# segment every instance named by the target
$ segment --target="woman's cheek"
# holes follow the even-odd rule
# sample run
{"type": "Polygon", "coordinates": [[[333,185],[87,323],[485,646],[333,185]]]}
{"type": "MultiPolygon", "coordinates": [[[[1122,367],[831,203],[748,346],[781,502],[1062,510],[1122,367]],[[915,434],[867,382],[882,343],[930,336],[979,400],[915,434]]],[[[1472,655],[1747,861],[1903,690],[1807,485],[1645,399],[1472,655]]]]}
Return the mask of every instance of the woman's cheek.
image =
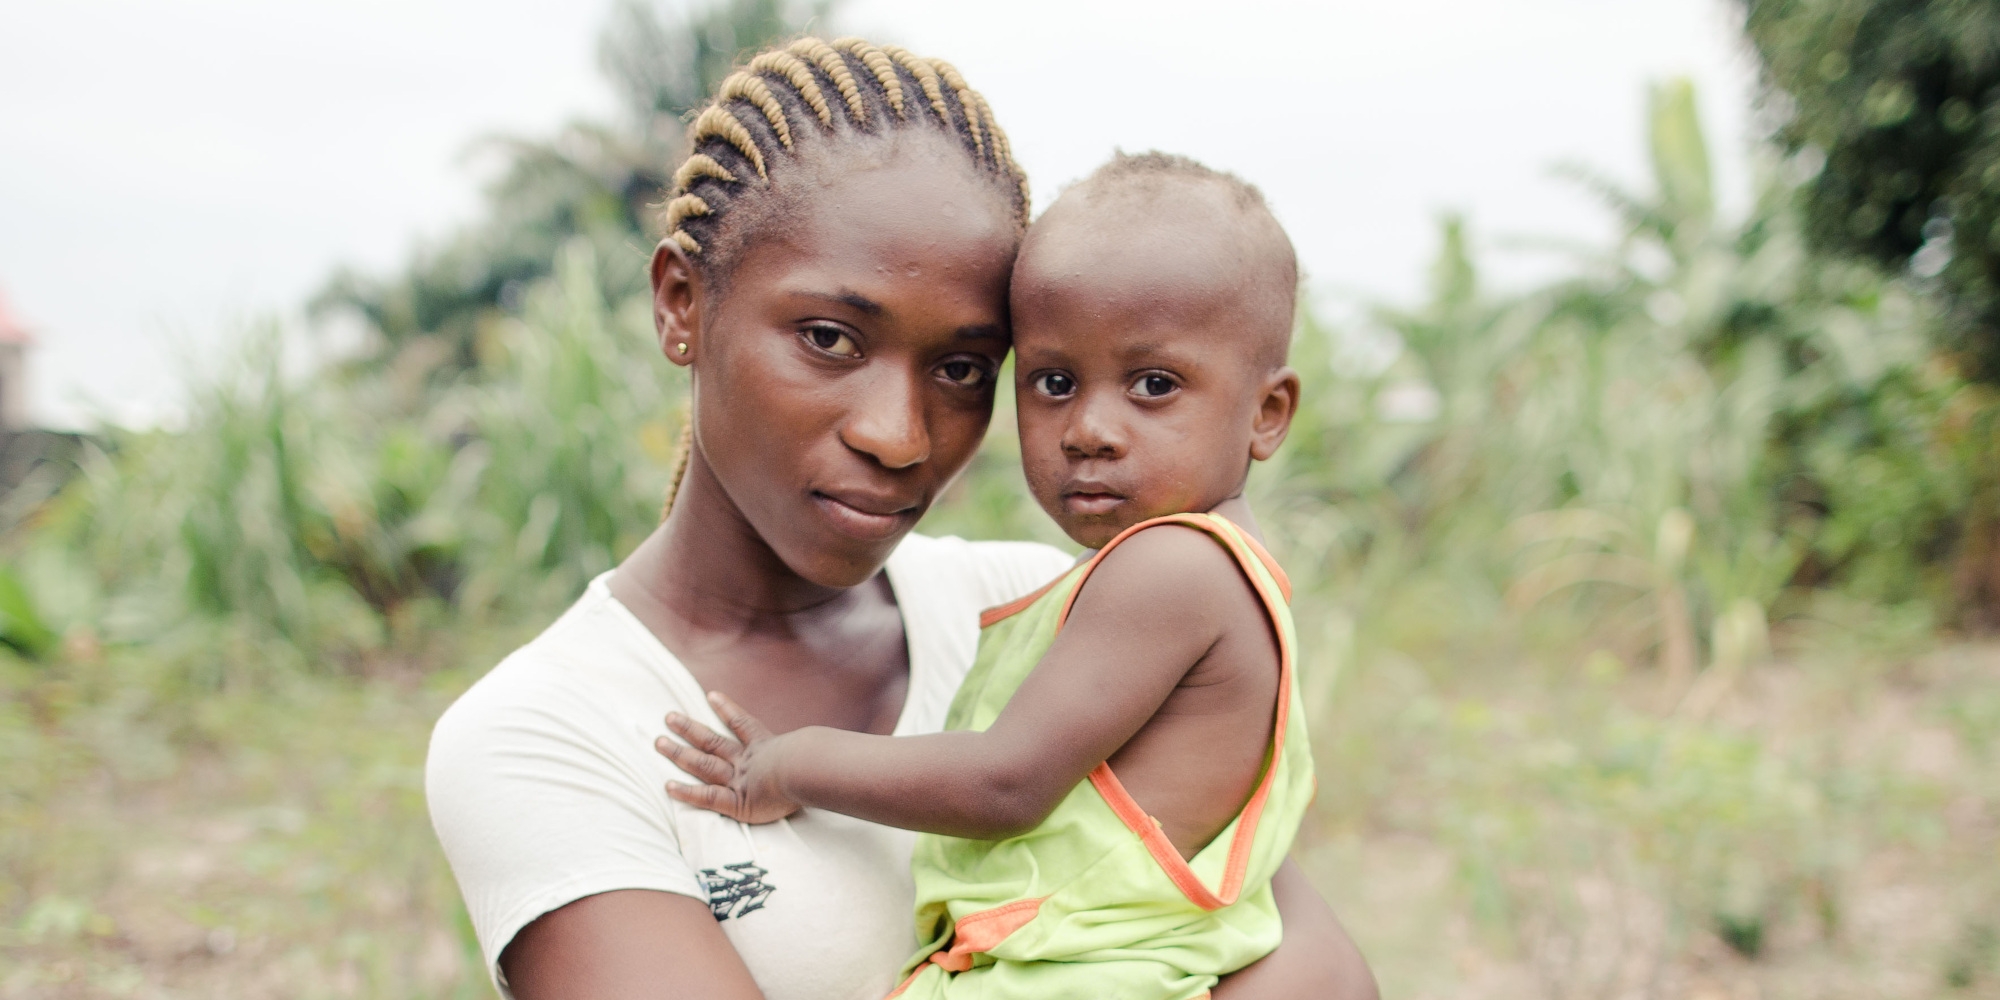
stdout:
{"type": "Polygon", "coordinates": [[[930,425],[929,430],[932,440],[941,445],[939,457],[949,466],[948,473],[953,475],[974,456],[982,442],[991,423],[992,400],[990,394],[983,399],[971,401],[947,400],[944,405],[931,408],[926,418],[930,425]]]}

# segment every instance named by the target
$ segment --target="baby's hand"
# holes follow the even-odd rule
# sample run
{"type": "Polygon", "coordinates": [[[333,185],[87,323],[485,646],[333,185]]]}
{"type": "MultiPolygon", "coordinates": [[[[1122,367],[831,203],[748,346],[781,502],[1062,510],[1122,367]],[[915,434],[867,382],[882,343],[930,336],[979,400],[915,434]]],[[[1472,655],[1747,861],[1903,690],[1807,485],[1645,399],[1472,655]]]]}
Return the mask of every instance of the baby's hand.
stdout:
{"type": "Polygon", "coordinates": [[[665,717],[666,726],[686,743],[680,743],[663,736],[656,740],[656,750],[677,765],[682,771],[705,782],[701,786],[669,781],[665,787],[669,797],[748,823],[769,823],[785,817],[800,809],[777,788],[777,759],[782,738],[773,734],[752,716],[718,691],[707,695],[718,715],[738,738],[734,740],[676,712],[665,717]]]}

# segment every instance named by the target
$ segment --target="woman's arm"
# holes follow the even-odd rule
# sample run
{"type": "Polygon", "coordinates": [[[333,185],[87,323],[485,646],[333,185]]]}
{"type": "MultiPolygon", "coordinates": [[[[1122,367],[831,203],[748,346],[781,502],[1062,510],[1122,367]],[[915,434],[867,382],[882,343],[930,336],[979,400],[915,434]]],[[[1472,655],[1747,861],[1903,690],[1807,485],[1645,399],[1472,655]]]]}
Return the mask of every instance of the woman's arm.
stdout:
{"type": "Polygon", "coordinates": [[[1284,924],[1280,947],[1259,961],[1222,979],[1213,992],[1213,1000],[1299,1000],[1303,998],[1330,998],[1334,1000],[1379,1000],[1377,985],[1366,960],[1329,907],[1294,862],[1288,859],[1272,878],[1273,892],[1284,924]]]}
{"type": "Polygon", "coordinates": [[[523,928],[501,954],[499,962],[516,1000],[709,1000],[763,1000],[761,992],[705,902],[684,895],[650,890],[620,890],[584,897],[548,913],[523,928]]]}

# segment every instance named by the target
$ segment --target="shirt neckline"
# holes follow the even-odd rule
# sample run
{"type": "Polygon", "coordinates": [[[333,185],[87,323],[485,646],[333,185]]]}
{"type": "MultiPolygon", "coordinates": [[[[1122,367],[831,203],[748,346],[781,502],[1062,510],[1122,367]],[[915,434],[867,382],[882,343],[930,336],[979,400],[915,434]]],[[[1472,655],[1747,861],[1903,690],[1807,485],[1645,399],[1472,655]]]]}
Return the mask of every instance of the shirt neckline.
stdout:
{"type": "MultiPolygon", "coordinates": [[[[928,682],[934,674],[933,644],[927,641],[931,624],[926,608],[914,608],[926,590],[914,576],[921,575],[905,563],[908,538],[892,552],[883,567],[902,622],[909,673],[903,704],[890,735],[914,735],[916,728],[915,716],[928,689],[928,682]]],[[[720,732],[728,731],[706,699],[706,690],[672,651],[627,607],[609,590],[609,578],[615,570],[608,570],[591,580],[586,591],[610,608],[612,613],[645,647],[674,682],[687,687],[698,704],[697,719],[720,732]]]]}

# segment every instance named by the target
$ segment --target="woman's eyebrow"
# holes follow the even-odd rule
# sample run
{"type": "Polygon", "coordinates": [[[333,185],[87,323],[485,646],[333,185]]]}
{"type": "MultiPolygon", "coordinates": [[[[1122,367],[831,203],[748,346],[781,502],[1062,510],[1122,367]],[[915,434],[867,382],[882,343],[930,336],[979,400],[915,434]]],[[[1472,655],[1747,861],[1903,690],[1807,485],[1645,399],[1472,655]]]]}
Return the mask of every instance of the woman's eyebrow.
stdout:
{"type": "Polygon", "coordinates": [[[1003,340],[1007,339],[1007,333],[1000,325],[988,323],[964,326],[957,329],[954,334],[955,338],[960,340],[977,339],[988,339],[1003,340]]]}
{"type": "Polygon", "coordinates": [[[810,291],[799,292],[803,296],[845,305],[871,316],[880,316],[886,311],[881,304],[858,293],[850,290],[843,290],[840,294],[810,291]]]}

